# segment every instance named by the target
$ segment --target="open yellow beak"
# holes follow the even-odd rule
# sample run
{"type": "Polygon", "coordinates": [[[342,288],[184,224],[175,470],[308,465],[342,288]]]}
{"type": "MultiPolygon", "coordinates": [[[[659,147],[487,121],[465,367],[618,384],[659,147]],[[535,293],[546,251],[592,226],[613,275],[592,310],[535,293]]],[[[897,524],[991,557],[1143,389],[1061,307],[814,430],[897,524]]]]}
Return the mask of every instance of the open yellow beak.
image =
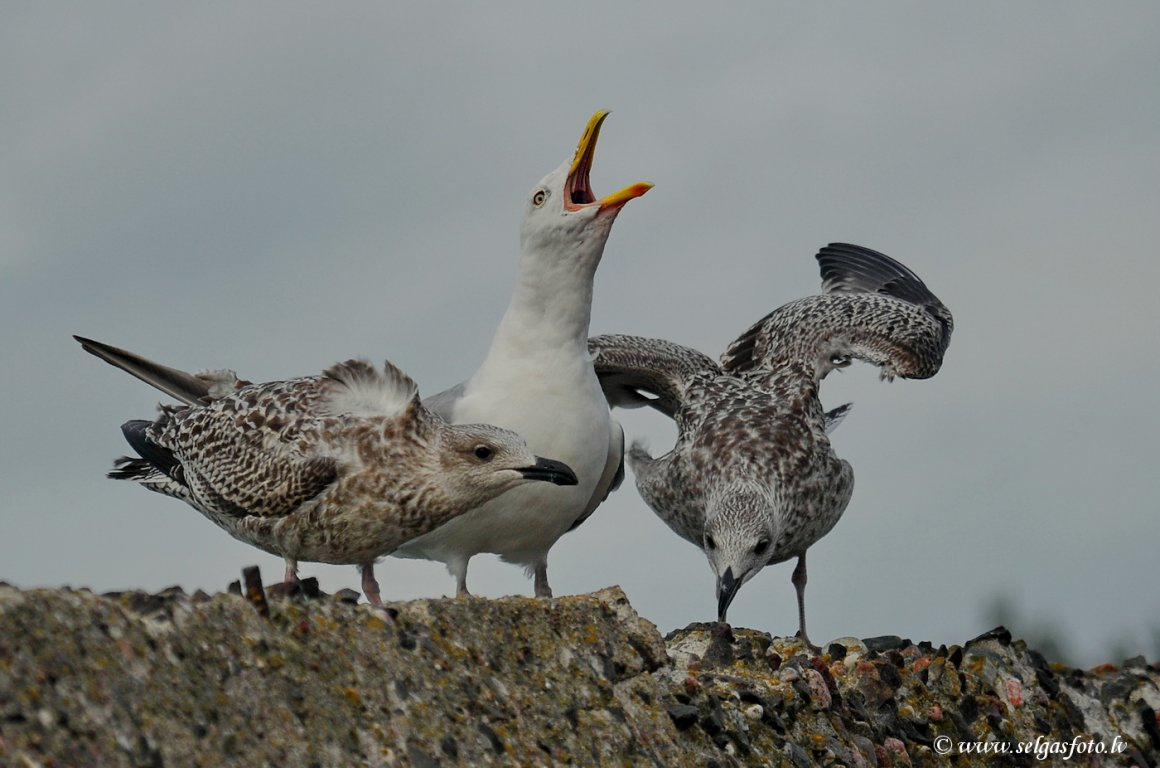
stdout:
{"type": "Polygon", "coordinates": [[[611,112],[605,110],[599,110],[589,120],[579,141],[568,176],[575,175],[586,159],[586,164],[590,169],[601,126],[604,121],[611,112]]]}
{"type": "Polygon", "coordinates": [[[644,182],[637,182],[619,191],[600,199],[599,203],[602,208],[606,208],[623,204],[632,199],[639,197],[643,195],[654,186],[652,183],[644,182]]]}
{"type": "Polygon", "coordinates": [[[592,191],[589,177],[601,126],[609,113],[606,109],[596,112],[588,122],[578,144],[565,186],[565,196],[564,207],[568,210],[575,210],[592,205],[598,205],[602,208],[618,207],[630,200],[646,193],[654,185],[646,182],[638,182],[597,201],[592,191]]]}

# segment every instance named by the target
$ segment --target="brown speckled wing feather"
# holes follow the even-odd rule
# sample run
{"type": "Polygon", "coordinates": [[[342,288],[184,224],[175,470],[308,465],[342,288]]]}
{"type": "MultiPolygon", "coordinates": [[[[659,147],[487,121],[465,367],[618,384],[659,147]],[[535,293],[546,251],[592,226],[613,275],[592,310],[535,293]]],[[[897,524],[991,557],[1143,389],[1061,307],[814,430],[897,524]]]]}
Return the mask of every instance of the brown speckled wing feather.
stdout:
{"type": "Polygon", "coordinates": [[[317,441],[319,421],[312,413],[310,393],[317,390],[317,379],[311,378],[250,387],[241,391],[236,397],[199,408],[168,408],[148,432],[148,439],[171,452],[180,462],[180,479],[208,509],[229,517],[255,516],[268,517],[286,515],[324,490],[338,477],[336,459],[310,453],[317,441]]]}

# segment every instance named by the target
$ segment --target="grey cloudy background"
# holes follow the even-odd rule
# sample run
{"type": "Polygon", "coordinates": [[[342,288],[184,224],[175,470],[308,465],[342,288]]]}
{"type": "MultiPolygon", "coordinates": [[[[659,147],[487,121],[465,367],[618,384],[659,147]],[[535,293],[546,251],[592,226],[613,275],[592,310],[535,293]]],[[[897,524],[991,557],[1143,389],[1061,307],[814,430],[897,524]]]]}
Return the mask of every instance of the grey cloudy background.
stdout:
{"type": "MultiPolygon", "coordinates": [[[[857,473],[855,496],[839,526],[810,551],[809,618],[815,639],[892,634],[956,643],[986,629],[997,598],[1013,606],[1024,631],[1055,629],[1082,664],[1122,649],[1152,653],[1160,620],[1157,416],[1160,258],[1160,7],[1150,3],[792,4],[577,4],[27,3],[0,8],[0,432],[0,578],[21,586],[221,589],[251,562],[277,580],[281,562],[237,542],[182,504],[102,478],[111,459],[125,451],[118,424],[151,414],[159,394],[83,353],[69,335],[80,332],[183,368],[230,367],[257,381],[311,373],[348,356],[390,357],[432,394],[470,374],[480,361],[515,279],[521,199],[540,177],[570,155],[590,113],[610,108],[592,176],[598,195],[642,179],[657,187],[621,213],[597,275],[592,330],[664,336],[714,355],[767,310],[818,288],[814,251],[828,241],[852,241],[885,251],[912,267],[956,314],[956,332],[942,372],[932,381],[880,384],[867,365],[830,377],[822,388],[826,404],[857,403],[833,442],[857,473]]],[[[629,483],[551,554],[551,580],[560,595],[620,583],[638,610],[665,631],[714,616],[713,579],[701,554],[657,521],[629,483]]],[[[786,635],[797,629],[789,563],[769,568],[742,590],[730,614],[735,623],[786,635]]],[[[386,595],[399,598],[450,594],[453,584],[440,564],[389,559],[377,568],[386,595]]],[[[532,592],[521,571],[487,556],[472,561],[471,587],[485,596],[532,592]]],[[[630,413],[623,423],[657,451],[667,450],[675,431],[660,415],[630,413]]],[[[327,590],[358,586],[354,568],[306,565],[327,590]]]]}

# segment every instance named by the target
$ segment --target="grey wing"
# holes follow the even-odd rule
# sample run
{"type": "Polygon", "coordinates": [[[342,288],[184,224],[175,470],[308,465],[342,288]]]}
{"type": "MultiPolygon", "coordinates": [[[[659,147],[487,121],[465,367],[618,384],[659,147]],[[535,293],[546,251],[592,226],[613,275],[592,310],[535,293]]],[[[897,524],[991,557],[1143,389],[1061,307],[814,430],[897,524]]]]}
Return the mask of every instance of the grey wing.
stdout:
{"type": "Polygon", "coordinates": [[[938,372],[953,329],[952,314],[911,270],[888,256],[860,246],[837,243],[823,248],[816,256],[822,272],[824,294],[804,298],[782,306],[752,326],[728,347],[720,362],[724,373],[767,382],[796,371],[818,381],[835,368],[848,365],[853,357],[881,367],[883,377],[928,378],[938,372]]]}
{"type": "Polygon", "coordinates": [[[574,530],[587,520],[599,505],[605,501],[610,494],[621,486],[625,476],[624,446],[625,444],[623,428],[617,421],[611,420],[612,425],[608,455],[605,468],[600,479],[594,489],[593,495],[582,513],[567,530],[574,530]]]}
{"type": "Polygon", "coordinates": [[[704,372],[719,373],[719,368],[712,359],[696,350],[664,340],[626,335],[612,334],[589,338],[588,345],[596,373],[610,407],[638,408],[645,406],[651,407],[672,418],[680,407],[689,382],[694,375],[704,372]]]}
{"type": "Polygon", "coordinates": [[[467,381],[424,399],[421,403],[430,411],[438,415],[449,423],[453,423],[453,412],[456,404],[462,397],[466,389],[467,381]]]}
{"type": "Polygon", "coordinates": [[[74,339],[81,343],[83,349],[188,405],[200,405],[230,394],[237,389],[250,383],[239,379],[231,370],[208,371],[192,374],[154,362],[128,351],[86,338],[74,335],[74,339]]]}

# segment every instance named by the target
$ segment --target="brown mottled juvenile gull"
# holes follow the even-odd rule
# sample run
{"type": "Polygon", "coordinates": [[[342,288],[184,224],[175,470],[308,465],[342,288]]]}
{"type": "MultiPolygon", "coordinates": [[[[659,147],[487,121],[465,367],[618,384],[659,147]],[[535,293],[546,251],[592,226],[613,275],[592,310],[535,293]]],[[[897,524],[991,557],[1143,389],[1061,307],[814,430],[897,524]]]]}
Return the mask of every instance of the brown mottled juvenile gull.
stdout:
{"type": "Polygon", "coordinates": [[[626,202],[646,193],[652,185],[641,182],[598,200],[588,180],[600,128],[608,113],[599,111],[590,119],[572,159],[549,174],[529,193],[523,207],[519,273],[512,297],[481,366],[466,382],[428,399],[425,404],[453,423],[483,421],[518,431],[535,451],[569,463],[580,481],[573,487],[525,486],[497,498],[400,547],[395,556],[443,561],[455,579],[457,595],[468,594],[466,577],[469,560],[478,553],[496,553],[505,561],[521,565],[533,576],[536,596],[552,597],[547,574],[547,553],[559,538],[585,520],[623,476],[623,431],[610,415],[587,350],[594,276],[614,222],[626,202]]]}
{"type": "Polygon", "coordinates": [[[109,477],[134,481],[149,489],[185,501],[236,538],[285,559],[287,582],[295,581],[298,560],[360,565],[363,591],[372,604],[381,603],[373,562],[402,544],[515,487],[535,480],[574,486],[577,478],[566,464],[536,457],[516,433],[489,425],[450,425],[422,405],[414,380],[388,362],[382,372],[361,359],[338,363],[318,375],[260,384],[241,382],[229,370],[189,375],[93,340],[76,337],[86,350],[179,398],[184,405],[161,406],[158,419],[128,421],[121,430],[140,457],[119,459],[109,477]]]}
{"type": "Polygon", "coordinates": [[[827,435],[850,406],[825,413],[818,398],[819,383],[830,371],[856,358],[880,366],[882,378],[931,378],[939,369],[954,326],[950,312],[912,271],[886,255],[859,246],[834,243],[817,253],[824,293],[794,301],[768,314],[729,346],[718,364],[698,351],[662,340],[620,335],[597,336],[588,341],[609,404],[624,407],[650,406],[676,420],[679,435],[672,451],[656,459],[637,443],[627,455],[643,499],[674,532],[703,549],[715,574],[720,621],[740,587],[765,566],[797,557],[792,579],[797,594],[801,640],[811,648],[805,621],[806,550],[835,526],[849,502],[854,482],[851,466],[835,455],[827,435]]]}

